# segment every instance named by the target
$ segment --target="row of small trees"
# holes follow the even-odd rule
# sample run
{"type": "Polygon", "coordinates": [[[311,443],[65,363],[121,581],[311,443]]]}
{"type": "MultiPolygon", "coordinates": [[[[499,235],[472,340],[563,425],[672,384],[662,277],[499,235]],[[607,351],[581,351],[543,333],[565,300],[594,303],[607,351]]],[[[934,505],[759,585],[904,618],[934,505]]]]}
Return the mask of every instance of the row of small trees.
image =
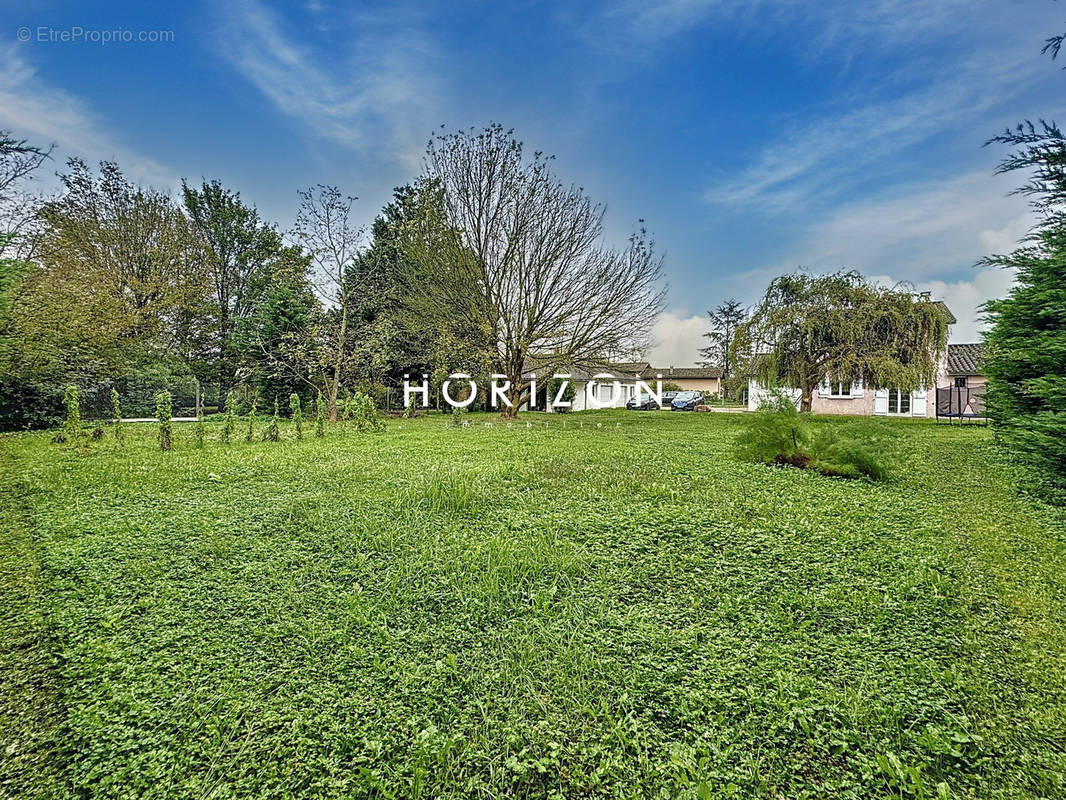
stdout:
{"type": "MultiPolygon", "coordinates": [[[[258,416],[255,400],[243,419],[237,412],[237,402],[231,391],[227,400],[220,440],[224,445],[234,440],[239,425],[243,425],[245,443],[255,441],[258,416]]],[[[354,422],[358,431],[382,431],[385,427],[372,398],[358,391],[345,402],[345,418],[354,422]]],[[[66,419],[62,428],[53,441],[79,443],[82,435],[79,392],[76,386],[68,386],[65,392],[66,419]]],[[[173,401],[169,390],[156,394],[156,415],[158,422],[158,440],[161,451],[170,451],[173,447],[173,401]]],[[[303,440],[305,416],[300,397],[294,392],[289,399],[289,416],[297,440],[303,440]]],[[[112,430],[119,445],[124,447],[125,433],[118,391],[111,389],[112,430]]],[[[275,399],[273,413],[260,437],[263,442],[276,442],[281,440],[279,403],[275,399]]],[[[314,438],[325,437],[326,420],[324,399],[320,393],[316,404],[314,438]]],[[[202,413],[197,416],[194,428],[194,435],[197,447],[203,447],[206,440],[206,429],[202,413]]],[[[95,440],[103,437],[103,429],[97,426],[92,435],[95,440]]]]}

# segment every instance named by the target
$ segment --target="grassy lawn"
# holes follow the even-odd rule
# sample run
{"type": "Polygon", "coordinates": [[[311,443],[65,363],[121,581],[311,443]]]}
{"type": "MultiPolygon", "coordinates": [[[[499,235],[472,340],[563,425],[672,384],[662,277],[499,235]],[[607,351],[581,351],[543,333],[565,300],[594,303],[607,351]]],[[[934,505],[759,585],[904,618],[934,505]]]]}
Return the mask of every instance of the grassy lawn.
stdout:
{"type": "Polygon", "coordinates": [[[193,449],[191,426],[177,425],[175,452],[156,451],[153,426],[126,426],[133,439],[119,452],[110,436],[83,454],[50,443],[48,434],[0,436],[0,796],[252,798],[279,797],[1064,797],[1066,787],[1066,515],[1018,496],[985,431],[881,419],[902,459],[895,481],[877,485],[736,462],[730,448],[743,415],[597,412],[561,418],[530,414],[513,426],[446,428],[440,416],[391,424],[381,436],[333,427],[324,441],[220,445],[214,424],[205,450],[193,449]]]}

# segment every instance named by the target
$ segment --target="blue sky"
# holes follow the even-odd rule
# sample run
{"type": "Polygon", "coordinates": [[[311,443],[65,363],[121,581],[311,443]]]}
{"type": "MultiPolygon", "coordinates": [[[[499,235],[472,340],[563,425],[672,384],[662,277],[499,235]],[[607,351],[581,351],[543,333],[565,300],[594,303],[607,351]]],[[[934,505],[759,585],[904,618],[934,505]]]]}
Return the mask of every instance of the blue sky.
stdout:
{"type": "Polygon", "coordinates": [[[670,309],[656,322],[653,361],[666,366],[694,363],[706,309],[731,296],[753,303],[772,276],[803,266],[817,272],[849,266],[886,280],[906,280],[946,300],[960,319],[953,340],[975,339],[978,303],[1007,291],[1011,276],[971,266],[984,253],[1009,249],[1028,225],[1025,201],[1006,194],[1019,177],[992,175],[1002,151],[981,146],[988,137],[1024,118],[1061,119],[1066,74],[1038,52],[1045,37],[1066,29],[1066,5],[1045,0],[871,0],[867,2],[779,0],[505,4],[494,2],[344,4],[318,0],[282,6],[250,0],[164,9],[142,3],[0,2],[0,126],[36,142],[57,142],[59,157],[115,158],[132,177],[159,187],[177,188],[180,179],[220,178],[285,229],[294,217],[298,188],[328,182],[358,196],[361,219],[368,223],[396,186],[416,176],[426,140],[441,124],[452,130],[497,121],[514,128],[529,147],[555,154],[558,173],[607,205],[608,238],[618,243],[643,218],[666,257],[670,309]],[[172,42],[54,42],[74,26],[87,31],[173,31],[172,42]]]}

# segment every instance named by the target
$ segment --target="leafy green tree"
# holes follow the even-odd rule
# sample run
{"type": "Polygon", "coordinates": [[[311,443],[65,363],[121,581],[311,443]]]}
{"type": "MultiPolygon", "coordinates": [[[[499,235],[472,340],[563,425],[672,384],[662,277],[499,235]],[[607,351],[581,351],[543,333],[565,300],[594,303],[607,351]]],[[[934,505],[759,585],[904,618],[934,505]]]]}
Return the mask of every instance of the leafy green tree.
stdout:
{"type": "Polygon", "coordinates": [[[206,264],[213,295],[212,301],[215,323],[212,327],[215,369],[220,388],[220,401],[224,404],[226,395],[235,382],[242,360],[237,334],[238,323],[254,312],[286,250],[280,235],[274,227],[263,222],[256,209],[243,203],[239,194],[226,189],[217,181],[205,182],[197,189],[183,182],[184,204],[199,241],[206,250],[206,264]]]}
{"type": "Polygon", "coordinates": [[[861,380],[875,387],[898,387],[905,391],[934,386],[939,363],[945,351],[950,314],[944,306],[898,288],[885,288],[871,284],[856,271],[820,276],[798,273],[775,278],[749,319],[736,328],[732,348],[733,358],[742,371],[768,386],[787,385],[801,390],[801,411],[810,411],[814,390],[825,380],[849,383],[861,380]]]}
{"type": "Polygon", "coordinates": [[[239,353],[247,374],[261,397],[286,396],[294,392],[305,396],[316,389],[315,380],[319,373],[317,352],[320,347],[314,336],[320,310],[308,280],[308,258],[299,248],[285,247],[278,255],[277,261],[262,290],[246,317],[238,322],[234,338],[235,351],[239,353]]]}
{"type": "Polygon", "coordinates": [[[1066,503],[1066,170],[1066,138],[1055,125],[1026,123],[991,140],[1016,148],[999,167],[999,171],[1032,170],[1032,179],[1019,190],[1032,198],[1040,220],[1020,247],[1010,254],[988,256],[983,264],[1016,270],[1016,282],[1008,296],[985,305],[990,328],[985,336],[986,409],[1000,442],[1031,467],[1044,495],[1053,500],[1066,503]]]}

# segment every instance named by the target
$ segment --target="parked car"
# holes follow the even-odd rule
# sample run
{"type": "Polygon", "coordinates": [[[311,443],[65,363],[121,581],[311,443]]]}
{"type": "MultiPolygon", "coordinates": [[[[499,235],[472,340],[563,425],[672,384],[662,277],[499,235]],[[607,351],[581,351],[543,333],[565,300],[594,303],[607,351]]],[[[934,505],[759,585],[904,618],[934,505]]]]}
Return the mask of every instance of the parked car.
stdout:
{"type": "Polygon", "coordinates": [[[682,391],[676,395],[671,404],[671,410],[676,411],[693,411],[697,405],[703,404],[703,396],[701,392],[693,391],[682,391]]]}
{"type": "MultiPolygon", "coordinates": [[[[660,407],[651,394],[641,393],[637,393],[627,401],[625,408],[628,410],[638,410],[643,411],[652,410],[656,410],[660,407]]],[[[662,404],[666,405],[666,400],[664,399],[662,404]]]]}
{"type": "Polygon", "coordinates": [[[665,391],[662,396],[662,408],[667,409],[671,409],[673,400],[674,400],[680,392],[676,391],[665,391]]]}

